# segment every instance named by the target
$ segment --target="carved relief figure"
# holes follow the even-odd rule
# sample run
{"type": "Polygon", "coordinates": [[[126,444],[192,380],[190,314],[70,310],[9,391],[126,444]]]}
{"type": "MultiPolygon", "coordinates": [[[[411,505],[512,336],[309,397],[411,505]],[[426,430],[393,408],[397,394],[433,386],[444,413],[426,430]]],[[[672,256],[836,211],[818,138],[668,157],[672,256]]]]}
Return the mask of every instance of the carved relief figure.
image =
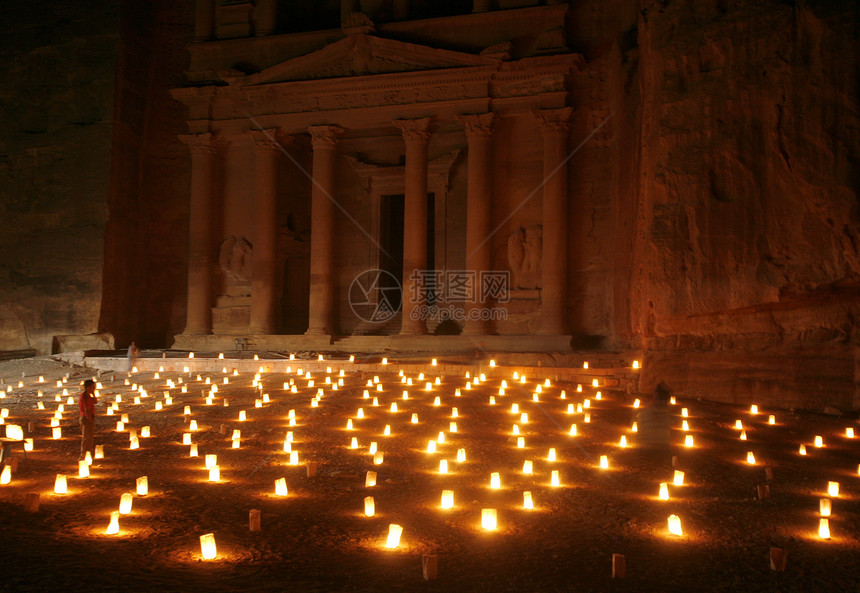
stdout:
{"type": "Polygon", "coordinates": [[[507,245],[508,249],[508,260],[512,274],[512,288],[529,289],[538,288],[541,274],[542,232],[542,225],[531,225],[526,227],[519,227],[509,236],[507,245]]]}
{"type": "Polygon", "coordinates": [[[238,238],[232,235],[222,242],[219,251],[219,264],[224,274],[226,281],[226,293],[235,296],[249,292],[252,275],[252,245],[243,237],[238,238]]]}

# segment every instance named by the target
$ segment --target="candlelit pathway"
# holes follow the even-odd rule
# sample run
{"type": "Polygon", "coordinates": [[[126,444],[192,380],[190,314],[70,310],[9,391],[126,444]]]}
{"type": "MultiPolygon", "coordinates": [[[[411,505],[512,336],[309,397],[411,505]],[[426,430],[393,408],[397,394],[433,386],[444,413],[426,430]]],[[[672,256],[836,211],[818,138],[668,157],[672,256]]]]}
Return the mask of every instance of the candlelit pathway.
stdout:
{"type": "Polygon", "coordinates": [[[3,546],[3,591],[65,591],[73,587],[94,591],[377,591],[384,588],[413,591],[856,591],[858,568],[858,446],[846,431],[857,426],[854,420],[737,407],[678,399],[673,411],[673,452],[652,453],[636,445],[634,396],[626,394],[624,376],[601,375],[596,386],[570,378],[546,380],[539,370],[510,367],[461,367],[413,363],[372,366],[344,361],[207,361],[207,372],[181,368],[101,375],[98,444],[104,445],[104,458],[95,459],[86,478],[78,477],[77,404],[68,402],[91,370],[52,368],[40,383],[38,371],[21,378],[15,367],[0,365],[5,382],[4,423],[20,426],[34,445],[0,488],[0,541],[15,543],[3,546]],[[140,476],[148,476],[148,493],[134,496],[131,514],[119,516],[119,534],[104,534],[123,492],[134,492],[140,476]],[[819,538],[820,498],[831,499],[830,540],[819,538]],[[788,552],[786,572],[771,571],[767,555],[773,546],[788,552]],[[199,535],[215,534],[217,559],[202,561],[199,535]],[[421,565],[424,554],[438,557],[438,579],[424,582],[421,565]],[[625,555],[627,576],[611,579],[612,553],[625,555]],[[398,548],[384,547],[390,523],[404,527],[398,548]],[[482,509],[497,510],[497,530],[482,529],[482,509]],[[205,455],[216,455],[221,478],[211,483],[205,455]],[[672,513],[680,518],[683,536],[669,534],[666,521],[672,513]],[[24,512],[27,493],[39,493],[39,511],[24,512]],[[68,493],[54,494],[56,474],[67,474],[68,493]],[[250,510],[260,510],[261,531],[249,531],[250,510]],[[440,508],[442,490],[453,490],[453,509],[440,508]],[[277,496],[274,482],[284,477],[289,494],[277,496]],[[365,516],[365,497],[373,497],[374,516],[365,516]],[[838,497],[827,493],[829,481],[840,482],[838,497]],[[53,440],[51,422],[57,415],[61,436],[53,440]],[[757,486],[768,486],[770,498],[758,499],[757,486]],[[534,509],[524,509],[524,492],[531,492],[534,509]],[[492,473],[499,473],[501,488],[490,488],[492,473]],[[376,485],[367,487],[367,472],[377,472],[376,485]],[[248,363],[270,366],[262,371],[244,370],[248,363]],[[662,483],[667,483],[668,501],[657,497],[662,483]],[[673,485],[676,470],[684,472],[683,485],[673,485]],[[129,448],[133,430],[139,448],[129,448]]]}

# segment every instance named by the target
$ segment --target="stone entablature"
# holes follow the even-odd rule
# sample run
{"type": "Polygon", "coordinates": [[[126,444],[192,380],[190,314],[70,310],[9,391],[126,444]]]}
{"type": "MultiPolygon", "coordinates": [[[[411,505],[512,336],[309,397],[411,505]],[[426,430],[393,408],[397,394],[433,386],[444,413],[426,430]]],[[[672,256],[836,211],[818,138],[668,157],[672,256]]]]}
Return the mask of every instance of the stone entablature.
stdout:
{"type": "MultiPolygon", "coordinates": [[[[534,108],[558,108],[566,105],[570,78],[584,68],[584,59],[578,53],[558,56],[529,58],[514,62],[483,59],[485,65],[438,69],[432,67],[431,55],[426,62],[424,70],[373,75],[342,76],[330,79],[265,83],[263,78],[250,76],[231,79],[231,85],[174,89],[173,96],[187,105],[189,110],[188,126],[194,132],[217,131],[237,131],[250,128],[249,115],[259,119],[260,126],[282,128],[289,132],[300,131],[319,120],[319,112],[326,112],[327,120],[353,128],[357,120],[362,128],[385,125],[392,119],[392,112],[385,108],[401,107],[426,111],[427,107],[449,103],[450,116],[477,111],[519,111],[534,108]],[[293,114],[311,114],[315,117],[297,117],[293,114]]],[[[411,117],[416,115],[407,110],[394,113],[394,117],[411,117]]]]}

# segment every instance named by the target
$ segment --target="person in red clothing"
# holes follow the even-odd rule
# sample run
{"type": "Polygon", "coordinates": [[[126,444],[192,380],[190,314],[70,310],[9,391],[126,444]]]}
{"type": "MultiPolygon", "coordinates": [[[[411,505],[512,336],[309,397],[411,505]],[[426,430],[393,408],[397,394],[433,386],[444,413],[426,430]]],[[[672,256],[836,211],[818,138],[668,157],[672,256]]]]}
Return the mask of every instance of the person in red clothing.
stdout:
{"type": "Polygon", "coordinates": [[[89,379],[83,383],[83,390],[79,397],[80,421],[82,432],[82,438],[80,456],[81,460],[85,459],[88,450],[94,459],[95,406],[96,402],[96,398],[95,391],[96,385],[93,380],[89,379]]]}

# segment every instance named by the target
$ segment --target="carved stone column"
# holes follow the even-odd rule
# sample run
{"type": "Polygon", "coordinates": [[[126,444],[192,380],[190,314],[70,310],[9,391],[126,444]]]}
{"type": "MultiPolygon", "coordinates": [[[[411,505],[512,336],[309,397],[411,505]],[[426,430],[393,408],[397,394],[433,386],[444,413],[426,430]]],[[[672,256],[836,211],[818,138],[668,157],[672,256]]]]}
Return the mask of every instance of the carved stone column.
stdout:
{"type": "Polygon", "coordinates": [[[572,108],[567,108],[536,110],[534,114],[540,126],[544,141],[543,225],[542,281],[541,296],[541,316],[537,333],[563,335],[569,332],[566,312],[568,275],[568,222],[567,169],[566,160],[572,108]]]}
{"type": "Polygon", "coordinates": [[[194,42],[201,42],[210,40],[214,37],[215,17],[215,0],[196,0],[194,42]]]}
{"type": "Polygon", "coordinates": [[[189,223],[189,252],[186,320],[185,334],[195,335],[211,333],[211,318],[212,266],[213,178],[215,151],[212,135],[208,133],[189,135],[180,135],[179,138],[188,146],[191,156],[191,189],[189,223]]]}
{"type": "Polygon", "coordinates": [[[426,334],[426,322],[422,314],[422,307],[427,304],[423,287],[414,275],[425,271],[427,264],[427,211],[428,205],[427,192],[428,152],[430,117],[413,120],[394,120],[394,125],[400,129],[406,146],[405,165],[404,228],[403,251],[403,282],[401,335],[426,334]]]}
{"type": "Polygon", "coordinates": [[[255,28],[255,36],[265,36],[270,35],[275,31],[277,19],[277,0],[257,0],[254,12],[255,28]]]}
{"type": "Polygon", "coordinates": [[[310,289],[309,298],[309,326],[306,335],[324,335],[333,333],[334,287],[333,270],[335,176],[336,148],[341,129],[336,126],[312,126],[308,128],[312,138],[313,154],[313,174],[311,214],[310,289]]]}
{"type": "Polygon", "coordinates": [[[255,145],[255,191],[253,237],[253,266],[250,320],[250,332],[254,334],[270,334],[275,332],[276,245],[277,229],[277,159],[279,147],[274,138],[276,130],[256,130],[251,132],[255,145]]]}
{"type": "Polygon", "coordinates": [[[491,333],[489,320],[473,319],[473,310],[480,311],[487,306],[480,283],[480,273],[490,269],[490,245],[489,238],[491,218],[492,161],[492,136],[493,112],[476,115],[461,115],[456,118],[464,125],[468,144],[467,203],[466,236],[466,269],[476,275],[468,277],[474,284],[471,291],[474,298],[466,303],[466,319],[463,333],[472,335],[491,333]]]}

